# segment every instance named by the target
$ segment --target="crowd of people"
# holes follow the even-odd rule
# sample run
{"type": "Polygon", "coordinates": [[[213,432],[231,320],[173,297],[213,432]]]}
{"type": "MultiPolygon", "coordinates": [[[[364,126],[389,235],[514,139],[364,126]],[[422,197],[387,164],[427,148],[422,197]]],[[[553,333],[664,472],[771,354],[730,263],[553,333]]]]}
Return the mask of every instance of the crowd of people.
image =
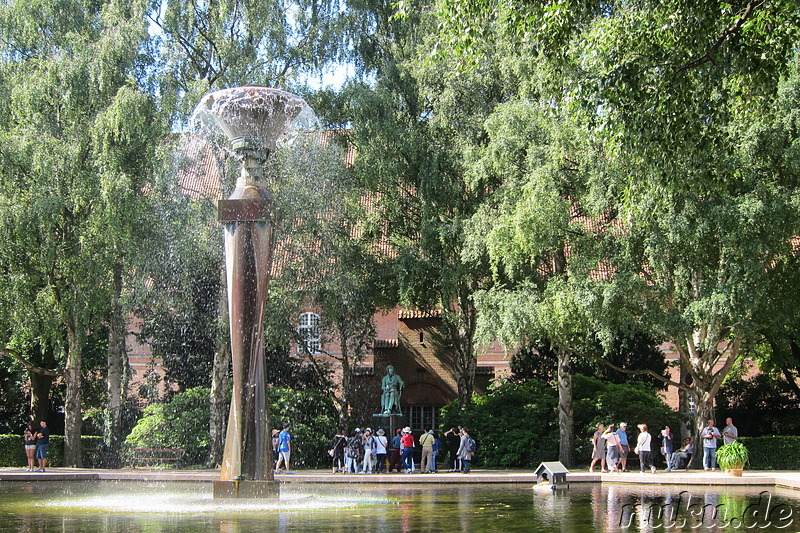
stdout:
{"type": "MultiPolygon", "coordinates": [[[[676,448],[675,437],[669,426],[665,426],[657,436],[660,442],[656,444],[645,423],[637,425],[639,431],[632,451],[627,431],[627,423],[621,422],[618,427],[612,424],[607,427],[600,423],[592,437],[592,459],[588,472],[594,472],[595,465],[600,462],[601,472],[606,473],[628,472],[627,463],[631,451],[638,457],[640,470],[643,473],[648,471],[655,473],[657,469],[654,464],[654,452],[659,450],[665,461],[667,472],[688,467],[694,452],[694,439],[690,437],[682,440],[680,448],[676,448]]],[[[716,469],[716,452],[720,438],[726,445],[738,439],[738,429],[734,426],[731,418],[726,418],[726,426],[721,433],[713,420],[708,420],[707,425],[700,434],[703,446],[703,465],[705,470],[712,471],[716,469]]]]}
{"type": "Polygon", "coordinates": [[[370,428],[356,428],[349,438],[341,428],[333,438],[328,453],[332,459],[332,473],[375,474],[396,472],[410,474],[417,470],[414,460],[414,449],[421,448],[419,472],[424,474],[438,472],[439,466],[449,463],[451,467],[448,472],[470,473],[471,463],[476,451],[476,444],[468,429],[459,426],[446,431],[442,439],[438,438],[436,431],[426,427],[419,437],[415,438],[410,427],[400,429],[389,439],[382,428],[375,432],[370,428]]]}

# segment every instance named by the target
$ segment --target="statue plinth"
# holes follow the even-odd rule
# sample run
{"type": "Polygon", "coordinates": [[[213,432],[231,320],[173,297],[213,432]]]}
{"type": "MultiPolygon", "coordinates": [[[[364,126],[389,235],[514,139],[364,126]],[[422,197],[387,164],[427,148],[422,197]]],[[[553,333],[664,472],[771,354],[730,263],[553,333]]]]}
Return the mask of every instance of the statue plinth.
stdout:
{"type": "Polygon", "coordinates": [[[383,428],[389,441],[396,435],[397,429],[401,429],[405,426],[403,414],[382,414],[372,414],[372,428],[376,431],[383,428]]]}

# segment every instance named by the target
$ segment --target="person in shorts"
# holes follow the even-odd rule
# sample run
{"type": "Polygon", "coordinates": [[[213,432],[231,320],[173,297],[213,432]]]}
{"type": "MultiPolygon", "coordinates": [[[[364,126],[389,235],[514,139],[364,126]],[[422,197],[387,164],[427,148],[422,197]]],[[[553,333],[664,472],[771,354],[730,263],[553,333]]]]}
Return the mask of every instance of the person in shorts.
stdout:
{"type": "Polygon", "coordinates": [[[36,456],[39,466],[38,472],[45,472],[47,460],[46,458],[49,441],[49,430],[45,421],[41,421],[39,431],[37,434],[37,445],[36,456]]]}
{"type": "Polygon", "coordinates": [[[278,472],[282,461],[284,464],[286,474],[290,474],[291,436],[289,432],[290,425],[288,423],[284,425],[283,429],[278,436],[278,458],[275,469],[276,472],[278,472]]]}
{"type": "Polygon", "coordinates": [[[34,469],[36,460],[35,457],[37,446],[36,441],[36,437],[34,433],[34,429],[32,424],[28,424],[23,433],[24,447],[27,459],[28,466],[26,471],[31,473],[34,469]]]}

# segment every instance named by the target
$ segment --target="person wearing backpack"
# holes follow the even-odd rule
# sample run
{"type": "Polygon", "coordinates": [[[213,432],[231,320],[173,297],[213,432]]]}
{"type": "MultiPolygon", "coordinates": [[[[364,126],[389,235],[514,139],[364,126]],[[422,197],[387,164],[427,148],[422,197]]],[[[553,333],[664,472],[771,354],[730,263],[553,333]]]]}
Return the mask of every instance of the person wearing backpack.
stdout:
{"type": "Polygon", "coordinates": [[[353,432],[353,436],[348,439],[347,446],[345,454],[346,464],[345,472],[357,474],[359,470],[359,466],[358,459],[360,454],[361,442],[361,432],[358,428],[353,432]]]}
{"type": "Polygon", "coordinates": [[[422,449],[420,468],[420,473],[429,473],[433,471],[432,465],[433,447],[435,441],[435,437],[428,428],[424,428],[423,434],[419,438],[419,443],[422,449]]]}
{"type": "Polygon", "coordinates": [[[460,472],[467,474],[471,472],[471,462],[474,456],[476,449],[476,441],[470,436],[468,428],[461,428],[461,437],[460,444],[457,455],[461,462],[462,467],[460,472]]]}

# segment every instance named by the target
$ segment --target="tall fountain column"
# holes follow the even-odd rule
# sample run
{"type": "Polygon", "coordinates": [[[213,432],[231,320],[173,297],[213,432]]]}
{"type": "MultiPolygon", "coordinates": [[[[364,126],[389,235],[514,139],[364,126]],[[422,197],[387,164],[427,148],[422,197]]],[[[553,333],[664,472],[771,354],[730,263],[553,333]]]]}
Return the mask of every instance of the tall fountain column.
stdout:
{"type": "Polygon", "coordinates": [[[230,140],[235,153],[242,163],[241,174],[229,199],[219,201],[217,218],[225,227],[225,249],[233,374],[233,387],[220,480],[214,484],[214,496],[222,498],[243,497],[262,497],[276,494],[278,489],[274,477],[269,421],[263,331],[264,314],[274,245],[271,198],[261,183],[264,165],[275,150],[278,137],[283,134],[287,126],[307,105],[301,98],[283,91],[253,85],[214,92],[204,97],[194,115],[195,120],[215,122],[230,140]]]}

